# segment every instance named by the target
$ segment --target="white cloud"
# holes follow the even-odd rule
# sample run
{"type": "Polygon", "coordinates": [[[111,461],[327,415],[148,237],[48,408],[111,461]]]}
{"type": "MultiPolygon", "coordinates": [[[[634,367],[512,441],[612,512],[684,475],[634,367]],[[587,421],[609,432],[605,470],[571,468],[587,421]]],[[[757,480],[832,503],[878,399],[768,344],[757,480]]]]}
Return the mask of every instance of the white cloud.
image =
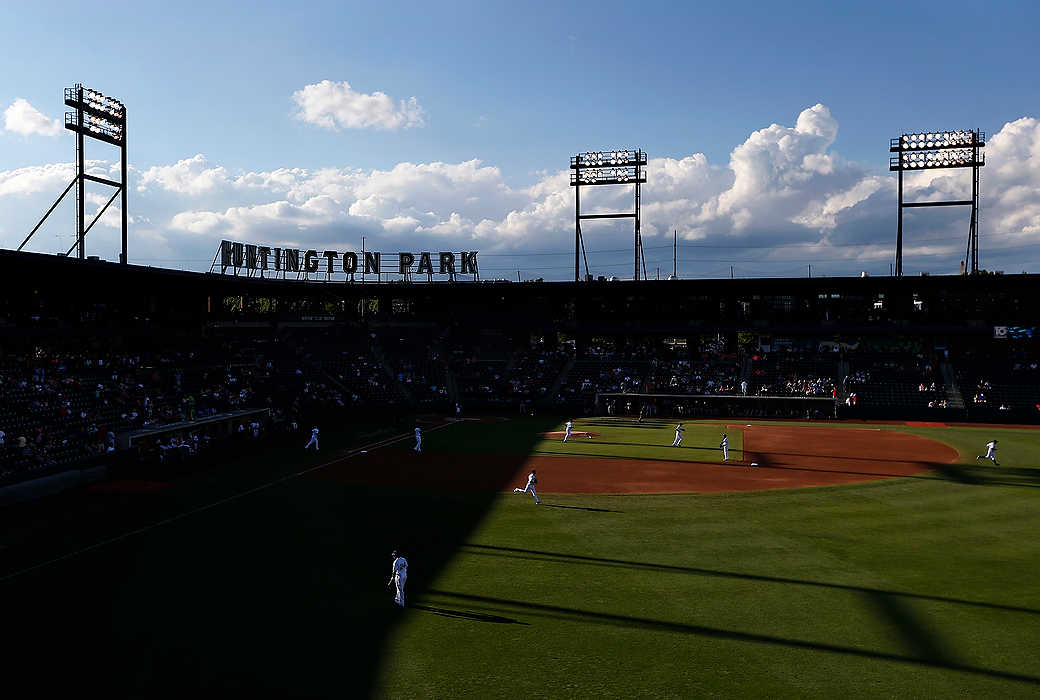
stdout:
{"type": "Polygon", "coordinates": [[[229,179],[227,170],[221,166],[211,167],[204,155],[199,154],[168,166],[154,166],[141,173],[138,179],[137,190],[142,193],[152,187],[158,187],[174,193],[192,195],[202,194],[227,183],[229,179]]]}
{"type": "Polygon", "coordinates": [[[318,83],[308,85],[292,94],[292,98],[299,108],[297,118],[309,123],[331,129],[350,129],[375,128],[391,130],[424,126],[424,113],[415,96],[395,102],[388,94],[379,91],[369,94],[356,92],[347,81],[339,82],[324,80],[318,83]]]}
{"type": "Polygon", "coordinates": [[[52,120],[35,108],[26,99],[18,98],[4,110],[5,130],[27,136],[34,134],[49,136],[55,136],[61,132],[61,125],[58,120],[52,120]]]}
{"type": "MultiPolygon", "coordinates": [[[[7,196],[28,196],[40,193],[47,193],[56,196],[71,182],[75,175],[75,166],[71,163],[56,163],[36,166],[28,166],[6,171],[0,171],[0,198],[7,196]]],[[[98,160],[88,160],[84,163],[87,173],[102,177],[109,176],[106,162],[98,160]]]]}
{"type": "Polygon", "coordinates": [[[60,193],[63,187],[67,186],[76,173],[73,163],[57,163],[38,166],[31,166],[5,171],[0,171],[0,197],[15,195],[30,195],[35,193],[53,191],[55,196],[60,193]]]}

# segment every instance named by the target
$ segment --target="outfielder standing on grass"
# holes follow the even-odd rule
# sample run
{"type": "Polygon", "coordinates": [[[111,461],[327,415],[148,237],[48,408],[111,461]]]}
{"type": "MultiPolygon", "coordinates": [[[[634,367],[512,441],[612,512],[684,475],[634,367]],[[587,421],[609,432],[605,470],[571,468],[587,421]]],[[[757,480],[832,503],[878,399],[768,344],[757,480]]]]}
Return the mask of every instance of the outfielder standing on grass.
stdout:
{"type": "Polygon", "coordinates": [[[387,586],[396,585],[395,603],[400,607],[404,607],[404,590],[407,577],[407,569],[408,565],[406,559],[395,550],[392,553],[393,562],[392,567],[392,574],[388,582],[387,586]]]}
{"type": "Polygon", "coordinates": [[[422,438],[421,429],[417,426],[414,431],[416,443],[414,448],[413,448],[415,452],[420,453],[422,452],[422,438]]]}
{"type": "Polygon", "coordinates": [[[728,461],[728,452],[729,448],[728,435],[725,433],[722,434],[722,440],[720,444],[723,454],[723,461],[728,461]]]}
{"type": "Polygon", "coordinates": [[[536,470],[532,469],[529,473],[527,483],[524,489],[514,488],[514,493],[525,493],[530,492],[534,498],[536,504],[541,504],[534,485],[537,483],[536,470]]]}
{"type": "Polygon", "coordinates": [[[998,440],[992,440],[986,444],[987,450],[986,454],[983,456],[976,456],[976,462],[980,459],[989,459],[993,462],[995,466],[999,466],[999,464],[996,460],[995,453],[996,447],[998,440]]]}
{"type": "Polygon", "coordinates": [[[675,428],[675,438],[671,446],[676,447],[680,446],[683,438],[683,427],[681,422],[675,428]]]}

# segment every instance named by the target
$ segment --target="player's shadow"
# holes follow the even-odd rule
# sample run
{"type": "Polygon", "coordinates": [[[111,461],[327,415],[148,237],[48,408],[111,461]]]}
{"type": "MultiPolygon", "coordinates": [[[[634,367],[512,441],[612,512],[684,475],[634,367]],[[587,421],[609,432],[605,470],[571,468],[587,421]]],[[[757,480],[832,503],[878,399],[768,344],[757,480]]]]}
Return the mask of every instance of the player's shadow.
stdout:
{"type": "Polygon", "coordinates": [[[524,622],[511,618],[492,614],[435,607],[430,605],[412,604],[409,608],[430,612],[437,615],[459,619],[500,624],[509,624],[528,625],[529,623],[524,622]]]}
{"type": "Polygon", "coordinates": [[[621,511],[603,508],[587,507],[570,505],[546,503],[543,499],[541,505],[546,507],[553,508],[570,509],[594,512],[599,512],[618,513],[623,511],[621,511]]]}

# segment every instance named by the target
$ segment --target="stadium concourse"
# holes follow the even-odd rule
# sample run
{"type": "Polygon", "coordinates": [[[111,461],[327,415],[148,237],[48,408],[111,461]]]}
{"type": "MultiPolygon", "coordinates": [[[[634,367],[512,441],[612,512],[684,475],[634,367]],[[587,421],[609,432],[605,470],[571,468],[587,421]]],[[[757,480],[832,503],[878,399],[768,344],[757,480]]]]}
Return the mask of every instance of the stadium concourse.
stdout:
{"type": "Polygon", "coordinates": [[[511,414],[792,417],[814,419],[853,418],[1032,423],[1040,419],[1040,375],[1032,303],[1040,289],[1034,276],[542,283],[334,283],[211,275],[0,251],[0,273],[10,291],[0,302],[0,486],[86,467],[187,459],[225,444],[248,443],[296,432],[308,435],[311,425],[356,415],[398,417],[421,411],[511,414]],[[263,410],[255,420],[195,423],[245,410],[263,410]],[[156,436],[129,444],[121,436],[150,431],[156,436]]]}

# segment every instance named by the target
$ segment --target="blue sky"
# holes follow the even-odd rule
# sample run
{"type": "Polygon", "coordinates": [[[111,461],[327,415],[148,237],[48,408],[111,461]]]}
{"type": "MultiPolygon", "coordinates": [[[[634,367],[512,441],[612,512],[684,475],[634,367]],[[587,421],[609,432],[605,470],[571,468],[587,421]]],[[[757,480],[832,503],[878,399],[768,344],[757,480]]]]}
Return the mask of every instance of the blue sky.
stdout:
{"type": "MultiPolygon", "coordinates": [[[[0,29],[0,112],[21,99],[50,120],[62,118],[61,89],[78,81],[121,99],[127,106],[132,183],[131,259],[196,269],[222,237],[351,249],[363,233],[386,249],[477,249],[499,255],[499,267],[537,267],[522,252],[560,252],[539,276],[565,277],[573,231],[573,194],[560,179],[569,155],[594,147],[641,146],[653,160],[644,196],[649,246],[662,246],[665,232],[677,228],[689,247],[684,276],[728,274],[728,264],[694,265],[700,246],[718,245],[751,276],[798,273],[815,256],[826,275],[887,271],[894,232],[894,189],[887,168],[887,139],[909,130],[980,128],[993,136],[1015,123],[983,172],[983,266],[988,245],[995,251],[991,267],[1040,263],[1021,254],[1040,228],[1040,159],[1036,77],[1039,6],[1031,3],[792,3],[765,8],[761,3],[338,3],[106,4],[105,14],[81,4],[45,3],[7,7],[0,29]],[[765,262],[777,251],[800,247],[787,267],[765,262]],[[375,93],[385,93],[384,111],[366,112],[375,93]],[[995,173],[995,156],[1015,172],[995,173]],[[311,119],[295,95],[308,95],[311,119]],[[342,121],[361,110],[361,123],[342,121]]],[[[0,132],[0,246],[14,247],[63,187],[58,164],[72,162],[72,133],[25,126],[23,105],[0,132]]],[[[916,216],[907,236],[918,236],[921,270],[953,272],[966,227],[966,212],[916,216]]],[[[621,226],[589,232],[591,250],[620,251],[632,236],[621,226]]],[[[71,208],[43,230],[37,250],[51,252],[71,226],[71,208]]],[[[957,174],[919,184],[918,196],[951,196],[962,185],[957,174]]],[[[99,227],[94,251],[111,258],[114,229],[99,227]]],[[[612,252],[602,252],[603,273],[625,274],[612,252]]],[[[623,207],[628,195],[603,193],[593,204],[623,207]]],[[[112,149],[95,145],[87,157],[111,161],[112,149]]]]}

